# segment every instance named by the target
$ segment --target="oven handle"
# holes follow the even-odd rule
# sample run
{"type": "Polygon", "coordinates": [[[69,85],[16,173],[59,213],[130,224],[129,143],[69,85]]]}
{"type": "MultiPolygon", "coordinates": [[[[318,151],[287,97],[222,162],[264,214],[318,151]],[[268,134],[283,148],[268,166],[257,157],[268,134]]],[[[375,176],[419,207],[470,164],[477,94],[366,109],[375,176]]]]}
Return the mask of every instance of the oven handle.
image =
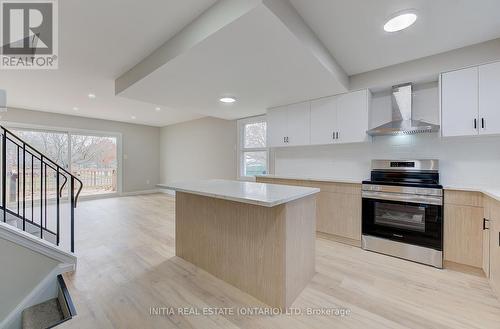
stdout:
{"type": "Polygon", "coordinates": [[[381,200],[396,201],[425,204],[440,205],[440,207],[443,203],[442,197],[421,195],[411,194],[404,194],[390,193],[371,191],[362,191],[362,198],[379,199],[381,200]]]}

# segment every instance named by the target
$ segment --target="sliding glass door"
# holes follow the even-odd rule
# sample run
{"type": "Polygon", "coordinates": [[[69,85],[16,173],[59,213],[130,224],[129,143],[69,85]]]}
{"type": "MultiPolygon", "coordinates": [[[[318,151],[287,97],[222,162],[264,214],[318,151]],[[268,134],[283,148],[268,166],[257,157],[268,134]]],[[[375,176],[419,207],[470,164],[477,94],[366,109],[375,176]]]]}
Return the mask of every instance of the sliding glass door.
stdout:
{"type": "Polygon", "coordinates": [[[81,195],[100,195],[118,192],[118,136],[96,134],[64,132],[60,131],[39,130],[20,128],[12,128],[11,131],[33,147],[44,154],[64,168],[70,171],[82,181],[84,185],[81,195]]]}
{"type": "Polygon", "coordinates": [[[117,145],[117,138],[108,136],[97,136],[77,134],[71,134],[71,172],[83,182],[84,186],[82,191],[82,195],[91,195],[111,193],[117,192],[117,178],[118,168],[117,145]]]}

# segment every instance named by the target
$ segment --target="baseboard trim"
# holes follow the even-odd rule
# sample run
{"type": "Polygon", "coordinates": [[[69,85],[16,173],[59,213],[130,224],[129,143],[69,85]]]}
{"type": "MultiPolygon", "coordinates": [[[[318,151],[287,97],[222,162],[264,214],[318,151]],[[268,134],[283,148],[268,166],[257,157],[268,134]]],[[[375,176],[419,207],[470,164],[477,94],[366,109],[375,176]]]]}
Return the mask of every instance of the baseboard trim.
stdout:
{"type": "Polygon", "coordinates": [[[458,263],[450,261],[444,260],[443,263],[443,267],[446,269],[450,270],[464,273],[486,278],[486,274],[484,272],[482,268],[480,268],[468,265],[458,263]]]}
{"type": "Polygon", "coordinates": [[[161,192],[159,189],[151,189],[149,190],[142,190],[138,191],[124,192],[120,193],[120,196],[131,196],[140,195],[153,194],[161,192]]]}
{"type": "Polygon", "coordinates": [[[68,272],[68,267],[63,264],[57,266],[51,271],[40,281],[28,295],[24,297],[20,303],[0,322],[0,328],[11,329],[20,327],[21,323],[21,315],[23,310],[29,307],[37,304],[49,299],[47,294],[52,295],[49,290],[54,289],[52,297],[56,297],[57,292],[57,288],[56,284],[58,275],[68,272]],[[55,285],[51,289],[51,284],[55,285]]]}
{"type": "Polygon", "coordinates": [[[316,234],[317,237],[337,242],[344,244],[350,245],[352,246],[361,248],[361,240],[357,240],[343,237],[336,235],[331,234],[317,231],[316,234]]]}

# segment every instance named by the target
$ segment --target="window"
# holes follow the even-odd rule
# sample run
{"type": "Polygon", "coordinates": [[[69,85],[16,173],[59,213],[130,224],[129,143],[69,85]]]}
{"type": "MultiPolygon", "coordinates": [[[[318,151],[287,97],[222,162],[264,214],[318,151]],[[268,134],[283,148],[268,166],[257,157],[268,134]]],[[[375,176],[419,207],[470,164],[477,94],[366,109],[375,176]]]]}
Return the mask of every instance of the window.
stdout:
{"type": "Polygon", "coordinates": [[[239,175],[242,179],[254,177],[254,176],[267,173],[269,161],[267,144],[266,139],[266,134],[267,124],[264,116],[238,120],[239,144],[239,175]]]}
{"type": "MultiPolygon", "coordinates": [[[[84,186],[81,195],[95,195],[113,193],[118,192],[118,137],[109,135],[91,134],[83,133],[79,132],[75,133],[67,131],[36,130],[21,128],[14,128],[10,130],[39,151],[43,153],[62,167],[69,171],[83,182],[84,186]]],[[[34,186],[35,192],[38,186],[34,186]]]]}

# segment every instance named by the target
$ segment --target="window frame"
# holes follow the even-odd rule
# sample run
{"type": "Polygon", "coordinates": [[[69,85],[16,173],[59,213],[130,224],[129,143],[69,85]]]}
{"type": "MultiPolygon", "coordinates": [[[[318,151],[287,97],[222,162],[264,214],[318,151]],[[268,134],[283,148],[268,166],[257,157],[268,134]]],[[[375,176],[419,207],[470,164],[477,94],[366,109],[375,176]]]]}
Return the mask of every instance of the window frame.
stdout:
{"type": "Polygon", "coordinates": [[[267,139],[267,121],[265,115],[258,116],[241,119],[237,121],[238,141],[238,180],[255,181],[255,176],[244,176],[244,154],[247,152],[266,152],[266,172],[269,173],[270,155],[267,139]],[[266,123],[266,147],[248,148],[244,148],[245,142],[245,126],[249,124],[261,123],[262,122],[266,123]]]}

